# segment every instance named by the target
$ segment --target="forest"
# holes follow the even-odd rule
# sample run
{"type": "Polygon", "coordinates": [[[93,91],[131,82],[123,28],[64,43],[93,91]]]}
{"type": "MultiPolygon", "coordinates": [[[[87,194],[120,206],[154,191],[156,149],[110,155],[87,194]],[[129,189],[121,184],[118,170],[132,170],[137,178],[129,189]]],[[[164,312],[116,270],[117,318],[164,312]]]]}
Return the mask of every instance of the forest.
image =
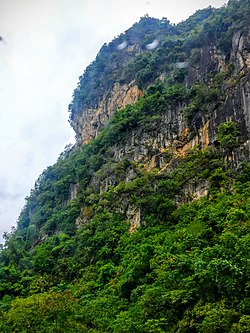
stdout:
{"type": "Polygon", "coordinates": [[[146,16],[124,33],[103,46],[95,59],[80,78],[69,107],[70,123],[80,116],[84,106],[93,107],[116,82],[124,84],[133,80],[144,93],[137,101],[118,110],[94,139],[82,146],[66,147],[54,165],[48,167],[37,180],[19,217],[17,225],[11,232],[4,235],[5,241],[0,250],[0,332],[43,333],[162,333],[167,332],[184,333],[248,333],[250,325],[249,249],[250,245],[250,160],[245,143],[250,138],[238,109],[231,107],[240,89],[248,84],[250,76],[249,66],[238,71],[236,61],[232,60],[232,39],[237,32],[248,35],[250,30],[250,0],[230,0],[225,7],[199,10],[188,19],[174,26],[167,19],[159,20],[146,16]],[[170,111],[174,114],[178,111],[188,128],[185,145],[199,137],[202,123],[213,119],[214,113],[222,113],[215,119],[223,119],[214,125],[213,142],[205,147],[195,143],[186,154],[177,154],[181,147],[174,146],[173,132],[169,134],[171,143],[169,147],[146,146],[143,140],[165,130],[164,120],[170,111]],[[226,64],[223,69],[203,69],[202,48],[209,44],[218,48],[226,64]],[[140,138],[138,146],[144,145],[146,150],[140,163],[128,154],[118,158],[116,152],[130,143],[131,137],[140,138]],[[126,40],[139,46],[129,53],[117,51],[116,45],[126,40]],[[153,50],[147,50],[144,46],[157,37],[160,46],[153,50]],[[193,83],[190,74],[191,68],[202,74],[193,83]],[[148,165],[154,156],[158,162],[152,168],[148,165]],[[177,68],[175,63],[187,63],[189,67],[177,68]],[[164,80],[158,79],[163,72],[164,80]]]}

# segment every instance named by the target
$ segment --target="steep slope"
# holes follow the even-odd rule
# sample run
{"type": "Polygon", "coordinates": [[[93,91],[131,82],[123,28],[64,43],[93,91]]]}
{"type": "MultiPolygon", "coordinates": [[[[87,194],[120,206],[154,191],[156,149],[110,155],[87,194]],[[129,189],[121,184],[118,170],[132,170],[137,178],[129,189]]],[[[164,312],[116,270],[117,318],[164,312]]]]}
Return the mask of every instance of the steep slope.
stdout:
{"type": "Polygon", "coordinates": [[[0,332],[139,332],[248,332],[250,322],[249,271],[247,265],[249,257],[250,177],[249,157],[250,117],[250,0],[229,1],[229,5],[217,10],[210,7],[197,12],[186,21],[172,27],[166,19],[161,20],[145,17],[123,34],[101,49],[96,59],[81,77],[69,107],[71,123],[76,132],[77,144],[64,150],[55,165],[48,167],[37,181],[19,218],[16,230],[6,236],[6,242],[0,254],[0,332]]]}

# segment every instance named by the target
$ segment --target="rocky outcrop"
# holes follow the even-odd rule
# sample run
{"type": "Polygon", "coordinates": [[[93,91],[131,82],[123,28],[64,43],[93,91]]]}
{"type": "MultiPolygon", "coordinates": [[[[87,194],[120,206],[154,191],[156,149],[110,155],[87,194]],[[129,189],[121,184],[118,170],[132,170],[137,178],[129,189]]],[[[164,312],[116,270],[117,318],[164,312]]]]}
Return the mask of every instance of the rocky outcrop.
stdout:
{"type": "Polygon", "coordinates": [[[127,210],[127,218],[130,225],[129,232],[132,233],[134,232],[140,227],[141,223],[141,211],[140,207],[134,206],[135,205],[130,205],[127,210]]]}
{"type": "Polygon", "coordinates": [[[77,195],[79,187],[79,183],[74,183],[70,185],[70,194],[69,196],[70,200],[75,199],[77,195]]]}
{"type": "MultiPolygon", "coordinates": [[[[226,60],[226,56],[214,46],[206,46],[200,50],[200,60],[194,64],[189,64],[187,69],[186,84],[191,85],[203,82],[210,84],[214,74],[227,71],[229,62],[234,64],[234,68],[230,78],[223,83],[219,102],[212,102],[206,106],[206,110],[196,111],[188,120],[185,104],[172,105],[166,109],[150,128],[137,127],[131,130],[125,140],[118,141],[110,148],[113,163],[121,162],[125,160],[143,165],[145,169],[149,171],[158,167],[161,171],[167,168],[170,161],[186,156],[192,148],[196,147],[203,150],[210,146],[215,146],[219,144],[217,134],[219,125],[229,120],[235,121],[240,134],[239,148],[227,156],[228,162],[236,168],[240,160],[250,161],[250,36],[249,30],[244,33],[236,32],[233,37],[230,59],[226,60]]],[[[73,126],[76,132],[78,146],[86,143],[95,138],[113,115],[115,111],[123,108],[127,105],[135,103],[143,94],[134,81],[129,84],[115,83],[111,91],[104,96],[96,108],[91,108],[84,110],[74,119],[73,126]]],[[[116,171],[112,169],[112,165],[108,165],[95,174],[91,181],[96,193],[108,192],[110,187],[116,186],[119,179],[116,175],[116,171]]],[[[122,202],[117,203],[117,210],[125,213],[130,224],[130,232],[134,232],[141,224],[141,210],[122,198],[122,202]]],[[[183,190],[185,201],[198,199],[208,194],[209,184],[205,181],[197,181],[187,185],[183,190]]],[[[136,177],[135,171],[131,168],[127,168],[123,177],[126,182],[136,177]]],[[[78,226],[88,220],[88,212],[84,211],[77,222],[78,226]]],[[[71,194],[72,198],[76,196],[77,189],[72,187],[71,194]]],[[[160,79],[164,81],[166,75],[162,74],[160,79]]]]}
{"type": "Polygon", "coordinates": [[[194,180],[188,183],[187,183],[183,190],[183,194],[184,194],[181,198],[181,202],[186,202],[199,199],[208,195],[208,190],[210,186],[209,182],[206,180],[194,180]]]}
{"type": "MultiPolygon", "coordinates": [[[[118,143],[114,146],[113,153],[116,161],[119,161],[126,157],[130,160],[145,164],[146,169],[150,170],[156,167],[160,168],[164,167],[169,156],[173,158],[184,157],[194,146],[205,150],[208,146],[217,144],[217,136],[218,126],[226,121],[231,120],[235,122],[240,134],[240,147],[238,153],[234,154],[235,159],[241,158],[248,159],[250,148],[249,142],[250,132],[250,71],[249,67],[250,59],[250,34],[246,31],[245,34],[236,33],[233,38],[230,63],[234,63],[235,68],[232,76],[221,92],[221,101],[218,103],[211,103],[205,112],[197,112],[193,116],[190,124],[185,113],[185,105],[178,105],[168,110],[163,114],[153,130],[149,131],[139,130],[134,130],[126,142],[118,143]]],[[[189,84],[193,84],[200,81],[201,77],[209,77],[207,74],[208,69],[218,72],[223,72],[226,68],[225,56],[214,47],[207,47],[201,50],[201,54],[200,62],[188,69],[187,79],[189,84]]]]}
{"type": "MultiPolygon", "coordinates": [[[[243,35],[236,33],[233,38],[231,61],[235,63],[234,73],[223,89],[220,103],[212,103],[205,112],[197,112],[190,123],[186,114],[186,105],[177,105],[167,109],[150,129],[141,127],[131,130],[130,135],[124,140],[118,141],[111,149],[114,163],[120,162],[125,159],[142,165],[149,171],[157,167],[162,171],[168,168],[168,164],[171,160],[186,156],[192,148],[197,147],[203,149],[218,144],[217,131],[220,124],[228,120],[234,121],[237,125],[240,135],[240,147],[227,158],[229,163],[237,167],[239,160],[250,160],[250,77],[249,61],[250,57],[250,43],[248,34],[243,35]]],[[[143,94],[133,82],[129,85],[116,84],[113,89],[103,100],[96,109],[89,110],[89,113],[83,114],[82,118],[78,120],[78,143],[87,142],[94,138],[112,116],[116,110],[122,108],[128,104],[134,103],[143,94]]],[[[143,219],[140,208],[130,203],[128,198],[121,197],[112,209],[126,214],[130,226],[129,230],[132,234],[140,226],[143,219]]],[[[183,190],[182,198],[174,198],[177,204],[201,198],[208,195],[210,184],[205,180],[198,180],[187,183],[183,190]]],[[[97,193],[108,192],[110,187],[116,186],[118,179],[111,165],[101,169],[93,178],[91,182],[97,193]]],[[[223,55],[215,51],[206,53],[217,72],[225,70],[226,66],[223,55]]],[[[86,208],[77,220],[77,226],[87,222],[91,217],[86,208]]],[[[201,65],[197,64],[196,67],[189,67],[188,78],[198,80],[200,76],[196,72],[201,65]]],[[[127,168],[123,179],[128,182],[137,176],[133,168],[127,168]]]]}
{"type": "Polygon", "coordinates": [[[209,136],[209,121],[204,121],[204,125],[200,127],[196,134],[191,133],[183,108],[178,108],[174,110],[170,108],[161,118],[156,125],[154,130],[149,132],[142,129],[132,131],[130,136],[125,142],[117,143],[113,148],[113,155],[116,162],[121,161],[125,158],[131,161],[144,164],[146,169],[150,170],[154,168],[160,168],[164,167],[168,160],[173,158],[184,157],[187,155],[191,148],[200,146],[201,150],[207,148],[210,143],[211,139],[209,136]]]}
{"type": "Polygon", "coordinates": [[[76,133],[77,144],[79,145],[85,144],[94,139],[107,123],[113,115],[115,111],[125,107],[126,105],[135,103],[143,93],[133,81],[129,84],[121,84],[117,82],[114,85],[111,91],[103,97],[101,101],[96,108],[89,108],[82,111],[80,116],[76,117],[72,123],[72,125],[76,133]]]}
{"type": "MultiPolygon", "coordinates": [[[[188,86],[206,80],[208,84],[211,77],[216,73],[226,71],[229,63],[233,63],[235,67],[231,80],[224,85],[219,105],[215,103],[210,105],[209,109],[204,113],[199,112],[193,116],[191,124],[188,122],[185,112],[185,106],[178,105],[171,110],[167,110],[159,122],[155,131],[148,132],[141,129],[132,132],[130,137],[125,144],[114,146],[115,161],[121,161],[124,157],[145,164],[147,168],[161,167],[164,163],[164,155],[167,151],[173,157],[185,156],[193,146],[197,146],[203,149],[213,144],[216,140],[217,129],[220,124],[228,120],[236,122],[241,134],[241,140],[249,150],[250,122],[250,41],[249,30],[244,33],[236,32],[232,40],[232,49],[230,61],[226,60],[226,56],[214,45],[209,45],[201,49],[198,63],[189,65],[186,80],[188,86]]],[[[95,108],[83,109],[75,119],[72,124],[75,131],[78,145],[84,144],[95,138],[113,115],[115,111],[125,107],[126,105],[135,103],[143,94],[133,80],[130,84],[123,84],[116,82],[111,90],[106,94],[95,108]]]]}

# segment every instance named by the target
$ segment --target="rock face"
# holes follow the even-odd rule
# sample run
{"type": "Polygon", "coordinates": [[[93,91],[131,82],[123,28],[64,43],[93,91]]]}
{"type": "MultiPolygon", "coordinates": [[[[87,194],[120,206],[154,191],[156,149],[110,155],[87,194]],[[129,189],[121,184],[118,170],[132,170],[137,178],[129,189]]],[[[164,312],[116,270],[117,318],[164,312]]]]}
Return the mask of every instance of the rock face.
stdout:
{"type": "MultiPolygon", "coordinates": [[[[225,121],[231,120],[236,123],[240,133],[241,148],[235,157],[236,161],[240,155],[248,156],[250,148],[249,144],[250,130],[250,36],[249,29],[244,33],[236,32],[233,37],[230,59],[226,61],[226,57],[215,45],[203,47],[200,51],[199,61],[189,66],[185,85],[190,86],[206,80],[211,72],[219,73],[227,70],[229,62],[234,64],[233,78],[223,86],[221,93],[221,99],[219,103],[212,103],[205,112],[197,112],[190,122],[185,115],[185,105],[177,105],[167,110],[158,122],[155,129],[150,132],[142,128],[134,130],[125,145],[117,143],[113,148],[113,152],[115,161],[120,161],[125,158],[144,164],[147,169],[158,167],[164,167],[166,153],[175,158],[186,155],[194,146],[204,149],[211,145],[216,144],[218,126],[225,121]]],[[[144,94],[133,81],[129,84],[121,84],[116,82],[110,92],[106,94],[96,108],[90,108],[85,110],[74,120],[73,124],[76,134],[78,145],[84,144],[95,138],[113,115],[115,111],[135,102],[144,94]]],[[[164,74],[160,74],[162,78],[164,81],[164,74]]]]}
{"type": "MultiPolygon", "coordinates": [[[[203,108],[197,109],[188,118],[187,113],[188,102],[172,103],[158,117],[149,129],[142,126],[131,129],[125,140],[118,141],[109,148],[114,163],[126,160],[140,164],[148,171],[158,167],[161,172],[168,168],[172,161],[185,156],[195,147],[204,150],[210,146],[215,147],[219,145],[218,138],[218,126],[229,120],[235,122],[239,133],[239,147],[232,152],[227,157],[231,165],[237,167],[240,161],[250,161],[250,26],[244,32],[236,31],[232,37],[230,50],[229,54],[224,54],[219,48],[216,42],[205,45],[197,49],[197,60],[193,62],[191,57],[175,64],[170,72],[160,71],[156,75],[158,82],[166,82],[175,71],[185,70],[185,77],[184,82],[187,88],[201,84],[211,87],[214,77],[230,72],[228,77],[223,77],[223,83],[220,87],[219,98],[212,100],[203,108]]],[[[73,118],[72,125],[76,133],[77,145],[80,146],[93,140],[106,125],[115,113],[127,105],[136,103],[141,96],[143,96],[147,87],[139,88],[136,73],[129,80],[122,82],[117,76],[114,81],[99,98],[99,102],[94,106],[90,104],[83,105],[73,118]]],[[[100,176],[97,172],[90,182],[97,193],[103,193],[108,192],[110,187],[117,185],[117,177],[111,165],[101,168],[100,176]]],[[[186,185],[183,191],[183,198],[176,198],[176,203],[198,199],[208,194],[210,183],[201,179],[186,185]]],[[[142,213],[138,207],[132,205],[124,198],[120,201],[112,209],[125,213],[130,224],[130,233],[134,232],[141,224],[142,213]]],[[[128,65],[133,56],[129,51],[136,52],[135,57],[143,51],[138,47],[138,38],[134,45],[130,44],[124,57],[123,61],[128,65]]],[[[77,221],[77,225],[80,225],[89,219],[88,212],[83,211],[77,221]]],[[[126,174],[126,182],[137,177],[133,169],[127,169],[126,174]]],[[[71,188],[72,199],[76,196],[77,188],[71,188]]]]}
{"type": "Polygon", "coordinates": [[[77,145],[85,144],[94,139],[107,123],[113,115],[115,111],[125,107],[126,105],[135,103],[143,93],[133,81],[129,84],[121,84],[117,82],[114,85],[111,91],[105,95],[101,101],[96,108],[92,108],[84,109],[80,117],[77,117],[72,124],[76,133],[77,145]]]}
{"type": "MultiPolygon", "coordinates": [[[[235,122],[240,133],[239,148],[233,152],[228,157],[229,162],[237,167],[239,160],[250,161],[250,43],[250,29],[244,33],[236,32],[233,37],[230,58],[226,59],[225,55],[214,45],[206,46],[200,49],[199,61],[194,64],[188,64],[185,82],[187,87],[203,82],[208,85],[210,84],[211,74],[225,73],[228,69],[229,63],[234,64],[233,72],[229,80],[225,81],[221,89],[219,101],[212,102],[203,110],[198,111],[189,119],[186,114],[186,104],[176,104],[166,109],[149,131],[147,128],[140,127],[132,130],[125,141],[118,142],[111,147],[114,162],[120,162],[125,159],[143,165],[145,169],[149,171],[155,168],[162,170],[168,167],[168,162],[187,155],[193,147],[197,147],[202,150],[218,144],[217,134],[219,125],[229,120],[235,122]]],[[[77,142],[79,146],[88,142],[95,138],[113,115],[115,111],[123,108],[129,104],[134,104],[144,93],[133,81],[129,84],[115,83],[112,88],[102,99],[96,108],[86,108],[74,119],[73,126],[76,132],[77,142]]],[[[209,182],[198,180],[187,185],[183,190],[183,196],[180,200],[176,197],[176,203],[198,199],[208,194],[209,182]]],[[[133,233],[141,224],[141,212],[139,208],[130,204],[124,200],[118,203],[116,209],[125,213],[130,224],[130,232],[133,233]]],[[[101,177],[96,174],[92,181],[95,189],[100,193],[108,192],[110,186],[116,186],[116,177],[109,166],[105,172],[103,168],[101,177]]],[[[87,218],[86,212],[82,212],[77,224],[81,225],[87,218]]],[[[161,82],[166,79],[166,73],[162,73],[158,76],[161,82]]],[[[132,169],[128,171],[132,174],[127,175],[128,180],[135,178],[132,169]]]]}
{"type": "MultiPolygon", "coordinates": [[[[44,225],[41,235],[63,229],[69,215],[78,227],[90,220],[100,207],[126,216],[130,226],[130,232],[134,232],[144,221],[143,203],[133,201],[133,189],[142,186],[136,179],[168,177],[183,157],[187,156],[191,149],[204,150],[211,146],[216,159],[219,153],[226,163],[224,166],[238,171],[246,166],[240,162],[250,162],[250,32],[248,11],[244,9],[247,1],[241,0],[241,16],[234,15],[233,8],[217,10],[209,8],[204,17],[204,12],[199,12],[182,24],[172,26],[165,20],[159,20],[145,17],[126,32],[102,47],[96,58],[79,79],[79,83],[74,92],[72,102],[69,107],[70,121],[76,133],[77,143],[75,147],[64,152],[55,168],[48,169],[39,184],[54,191],[52,196],[46,197],[38,191],[39,199],[36,211],[34,203],[36,199],[34,194],[21,219],[20,225],[23,229],[30,224],[38,225],[37,230],[44,225]],[[233,145],[230,150],[223,142],[220,130],[231,123],[234,132],[233,145]],[[69,214],[54,215],[56,204],[59,211],[69,210],[69,214]],[[106,125],[106,131],[98,139],[94,140],[106,125]],[[44,204],[49,216],[42,216],[44,204]],[[137,106],[121,110],[137,102],[137,106]],[[115,121],[107,125],[113,116],[115,121]],[[93,140],[92,144],[86,144],[93,140]]],[[[209,194],[212,179],[209,175],[207,182],[202,178],[186,179],[177,195],[173,199],[177,205],[190,200],[198,199],[209,194]]],[[[240,1],[232,1],[232,6],[236,8],[240,1]]],[[[138,191],[138,197],[144,196],[138,191]]]]}

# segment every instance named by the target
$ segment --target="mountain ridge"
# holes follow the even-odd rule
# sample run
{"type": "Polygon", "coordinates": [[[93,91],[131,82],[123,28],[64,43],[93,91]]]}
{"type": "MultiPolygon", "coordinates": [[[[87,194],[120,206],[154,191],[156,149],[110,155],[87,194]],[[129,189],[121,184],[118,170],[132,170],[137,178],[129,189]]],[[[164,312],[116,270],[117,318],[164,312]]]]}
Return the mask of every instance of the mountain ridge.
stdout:
{"type": "Polygon", "coordinates": [[[250,0],[230,0],[227,6],[215,10],[211,7],[197,12],[186,21],[174,26],[165,19],[161,20],[145,17],[109,44],[103,46],[95,60],[81,77],[69,108],[71,124],[76,132],[77,144],[73,147],[67,147],[54,165],[47,168],[38,179],[20,215],[16,229],[5,235],[5,243],[0,252],[0,332],[87,332],[94,333],[211,332],[248,332],[250,307],[248,259],[249,251],[250,121],[250,0]]]}

